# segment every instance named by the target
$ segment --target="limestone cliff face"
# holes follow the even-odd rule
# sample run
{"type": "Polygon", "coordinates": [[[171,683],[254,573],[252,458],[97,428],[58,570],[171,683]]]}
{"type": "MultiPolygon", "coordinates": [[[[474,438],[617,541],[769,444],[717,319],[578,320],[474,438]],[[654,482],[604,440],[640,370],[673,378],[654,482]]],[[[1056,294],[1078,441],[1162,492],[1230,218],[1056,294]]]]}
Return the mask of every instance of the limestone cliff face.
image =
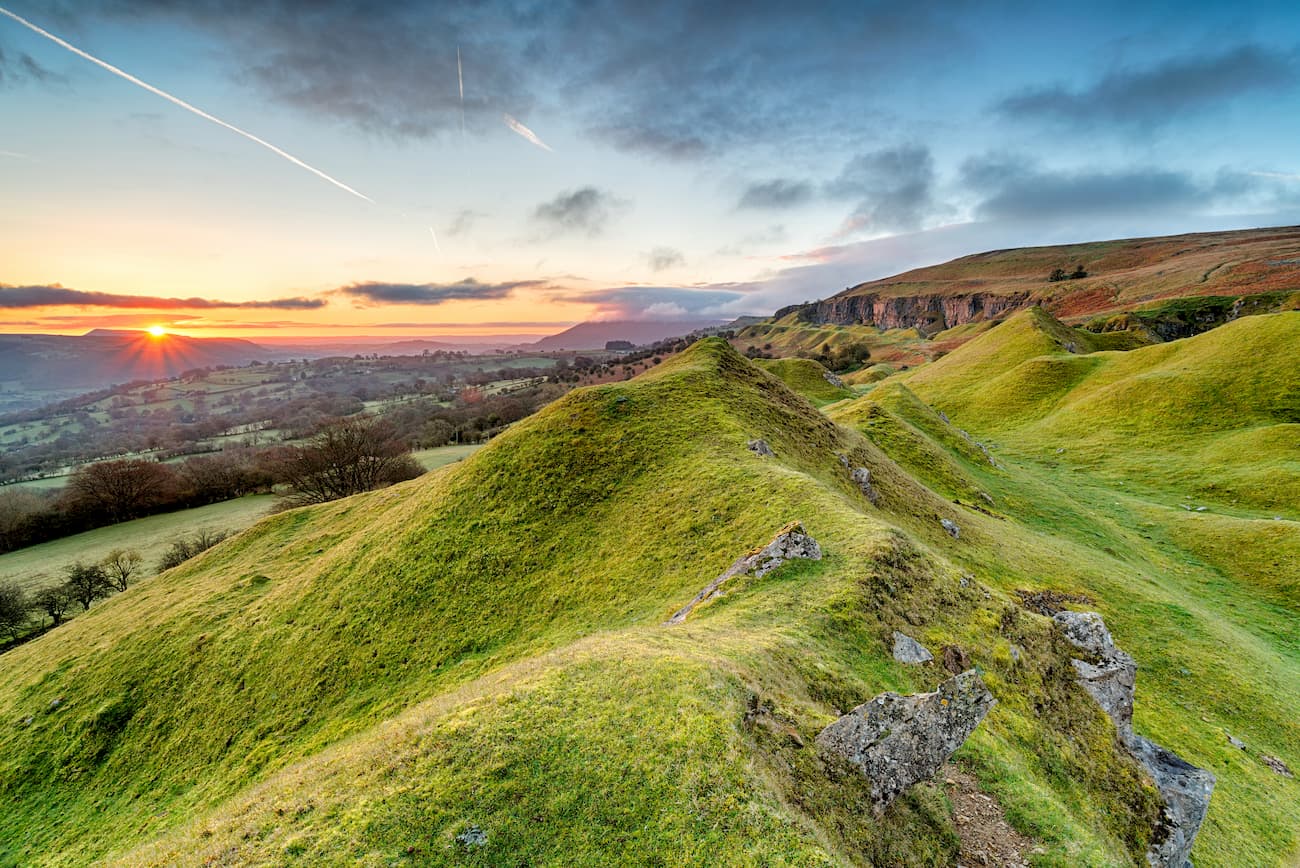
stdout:
{"type": "Polygon", "coordinates": [[[853,325],[871,325],[882,329],[917,328],[924,334],[931,334],[962,324],[996,317],[1007,312],[1030,306],[1033,302],[1029,292],[1005,293],[970,292],[959,294],[920,294],[912,296],[896,296],[873,293],[857,295],[841,295],[803,305],[790,306],[777,312],[777,318],[797,311],[803,321],[818,324],[853,325]]]}

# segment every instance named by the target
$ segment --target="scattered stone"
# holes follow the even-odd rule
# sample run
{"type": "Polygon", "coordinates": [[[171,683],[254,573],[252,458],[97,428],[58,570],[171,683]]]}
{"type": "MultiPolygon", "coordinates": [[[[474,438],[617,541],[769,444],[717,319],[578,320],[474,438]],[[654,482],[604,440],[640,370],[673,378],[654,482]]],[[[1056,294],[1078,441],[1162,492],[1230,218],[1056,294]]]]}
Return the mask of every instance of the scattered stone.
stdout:
{"type": "Polygon", "coordinates": [[[1191,765],[1170,751],[1133,732],[1131,726],[1136,669],[1134,660],[1116,646],[1099,613],[1062,612],[1054,614],[1054,621],[1070,643],[1097,661],[1072,660],[1081,684],[1114,721],[1122,744],[1149,773],[1163,799],[1162,813],[1146,855],[1152,868],[1185,868],[1197,834],[1206,814],[1216,780],[1212,772],[1191,765]]]}
{"type": "Polygon", "coordinates": [[[969,587],[974,583],[975,579],[974,575],[969,573],[963,573],[959,578],[959,583],[960,587],[965,588],[969,587]]]}
{"type": "Polygon", "coordinates": [[[29,715],[23,719],[21,725],[25,727],[31,725],[34,720],[34,716],[29,715]]]}
{"type": "Polygon", "coordinates": [[[837,388],[847,388],[840,377],[829,371],[824,371],[823,374],[824,379],[831,385],[837,388]]]}
{"type": "Polygon", "coordinates": [[[486,845],[488,840],[487,835],[483,830],[476,826],[471,826],[455,837],[456,841],[466,848],[478,848],[486,845]]]}
{"type": "Polygon", "coordinates": [[[865,467],[857,467],[852,470],[850,474],[851,480],[855,483],[866,498],[873,504],[877,503],[879,496],[871,481],[871,473],[869,469],[865,467]]]}
{"type": "Polygon", "coordinates": [[[989,797],[980,791],[978,782],[973,776],[953,765],[948,765],[945,789],[959,823],[957,831],[961,846],[957,864],[961,866],[1002,866],[1006,868],[1027,868],[1028,854],[1034,852],[1033,841],[1019,833],[1007,822],[1003,808],[997,800],[989,797]]]}
{"type": "Polygon", "coordinates": [[[64,697],[56,697],[55,699],[51,700],[47,707],[47,711],[53,711],[59,708],[64,702],[64,697]]]}
{"type": "Polygon", "coordinates": [[[842,758],[862,772],[870,783],[873,804],[878,814],[911,785],[935,777],[949,757],[975,729],[996,701],[976,671],[970,670],[947,680],[934,692],[907,696],[886,692],[859,706],[824,729],[816,739],[822,752],[842,758]]]}
{"type": "Polygon", "coordinates": [[[1243,751],[1246,751],[1246,747],[1244,743],[1229,733],[1227,734],[1227,739],[1230,745],[1243,751]]]}
{"type": "Polygon", "coordinates": [[[775,457],[775,454],[765,440],[761,439],[754,439],[747,442],[748,449],[761,457],[775,457]]]}
{"type": "Polygon", "coordinates": [[[979,497],[991,506],[995,505],[995,501],[993,497],[989,494],[982,491],[978,493],[979,497]]]}
{"type": "Polygon", "coordinates": [[[788,523],[765,547],[753,550],[735,561],[725,572],[710,583],[690,602],[671,617],[667,624],[682,623],[696,605],[716,595],[727,581],[739,575],[751,574],[759,578],[792,559],[805,559],[820,560],[822,556],[820,546],[804,529],[799,521],[788,523]]]}
{"type": "Polygon", "coordinates": [[[933,655],[915,639],[898,631],[893,631],[893,657],[899,662],[912,665],[925,663],[934,660],[933,655]]]}
{"type": "Polygon", "coordinates": [[[951,424],[948,416],[942,411],[937,411],[938,417],[946,424],[951,424]]]}
{"type": "Polygon", "coordinates": [[[961,531],[959,526],[952,520],[944,518],[940,520],[940,524],[947,533],[955,539],[959,539],[961,531]]]}
{"type": "Polygon", "coordinates": [[[951,645],[945,645],[941,650],[941,655],[944,668],[955,675],[970,669],[972,664],[968,653],[959,646],[951,645]]]}
{"type": "Polygon", "coordinates": [[[1014,643],[1010,643],[1010,655],[1014,663],[1019,663],[1022,657],[1022,649],[1014,643]]]}
{"type": "Polygon", "coordinates": [[[1200,507],[1196,507],[1195,511],[1198,512],[1204,512],[1208,510],[1208,507],[1202,506],[1198,506],[1200,507]]]}
{"type": "Polygon", "coordinates": [[[1263,763],[1276,773],[1288,778],[1293,778],[1294,774],[1286,764],[1279,758],[1269,755],[1261,755],[1260,758],[1263,763]]]}
{"type": "Polygon", "coordinates": [[[837,452],[837,457],[842,466],[848,469],[851,467],[850,459],[845,455],[837,452]]]}
{"type": "Polygon", "coordinates": [[[1024,607],[1039,614],[1050,617],[1064,610],[1067,604],[1089,604],[1093,602],[1087,595],[1062,592],[1050,590],[1031,591],[1019,588],[1015,592],[1024,607]]]}

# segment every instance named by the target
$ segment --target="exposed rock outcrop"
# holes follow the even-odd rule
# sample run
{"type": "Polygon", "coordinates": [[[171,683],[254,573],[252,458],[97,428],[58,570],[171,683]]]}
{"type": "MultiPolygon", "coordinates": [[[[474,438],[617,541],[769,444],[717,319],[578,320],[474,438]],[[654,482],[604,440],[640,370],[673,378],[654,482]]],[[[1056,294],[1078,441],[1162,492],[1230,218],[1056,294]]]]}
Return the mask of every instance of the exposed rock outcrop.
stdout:
{"type": "Polygon", "coordinates": [[[804,529],[800,522],[794,521],[782,528],[767,546],[753,550],[736,560],[726,571],[711,582],[692,600],[673,615],[667,623],[672,624],[681,623],[698,604],[718,594],[724,584],[736,576],[749,574],[759,578],[792,559],[805,559],[820,560],[822,556],[820,546],[804,529]]]}
{"type": "Polygon", "coordinates": [[[774,457],[775,454],[766,441],[760,438],[750,440],[746,443],[748,449],[761,457],[774,457]]]}
{"type": "Polygon", "coordinates": [[[1147,853],[1148,862],[1155,868],[1183,868],[1188,864],[1195,837],[1205,817],[1216,780],[1212,772],[1191,765],[1170,751],[1132,732],[1132,720],[1136,667],[1134,659],[1117,647],[1099,614],[1060,611],[1052,618],[1069,642],[1094,660],[1072,659],[1081,684],[1114,721],[1122,743],[1150,775],[1164,801],[1161,818],[1147,853]]]}
{"type": "Polygon", "coordinates": [[[920,664],[934,660],[933,655],[915,639],[895,630],[892,635],[893,643],[893,655],[895,660],[907,664],[920,664]]]}
{"type": "Polygon", "coordinates": [[[952,520],[944,518],[940,520],[940,524],[947,533],[955,539],[959,539],[961,531],[959,526],[952,520]]]}
{"type": "Polygon", "coordinates": [[[886,692],[859,706],[824,729],[817,737],[818,746],[826,754],[841,757],[860,771],[870,782],[872,801],[877,812],[882,811],[900,794],[915,784],[933,777],[952,754],[976,728],[996,701],[976,671],[970,670],[947,680],[934,692],[907,696],[886,692]]]}
{"type": "Polygon", "coordinates": [[[871,325],[883,329],[916,328],[927,336],[963,323],[990,319],[1011,311],[1030,306],[1033,302],[1028,292],[1007,293],[971,292],[956,294],[883,295],[878,293],[842,294],[804,305],[794,305],[778,310],[774,317],[778,319],[796,311],[802,321],[816,324],[871,325]]]}
{"type": "Polygon", "coordinates": [[[837,388],[846,388],[845,384],[842,379],[832,372],[830,371],[824,371],[823,374],[824,379],[831,385],[837,388]]]}
{"type": "Polygon", "coordinates": [[[854,482],[865,497],[873,504],[878,503],[879,495],[873,484],[870,468],[860,466],[855,468],[849,458],[843,454],[838,454],[838,458],[842,466],[850,471],[850,479],[854,482]]]}

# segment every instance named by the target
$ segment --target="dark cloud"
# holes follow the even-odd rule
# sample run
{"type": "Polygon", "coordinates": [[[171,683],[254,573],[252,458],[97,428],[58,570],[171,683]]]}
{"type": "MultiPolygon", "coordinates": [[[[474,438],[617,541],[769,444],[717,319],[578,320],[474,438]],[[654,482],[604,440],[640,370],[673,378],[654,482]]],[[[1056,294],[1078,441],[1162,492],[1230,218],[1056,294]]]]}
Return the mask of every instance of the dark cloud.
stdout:
{"type": "Polygon", "coordinates": [[[552,235],[567,234],[581,234],[594,237],[602,233],[609,222],[627,207],[628,203],[603,190],[590,186],[561,193],[551,200],[538,205],[533,214],[533,219],[547,228],[552,235]]]}
{"type": "Polygon", "coordinates": [[[1112,72],[1084,89],[1071,89],[1059,84],[1025,91],[1002,100],[995,109],[1005,116],[1020,119],[1045,119],[1087,126],[1101,122],[1150,125],[1252,92],[1275,91],[1290,87],[1298,80],[1295,54],[1284,54],[1253,45],[1242,45],[1216,55],[1175,58],[1150,68],[1112,72]]]}
{"type": "Polygon", "coordinates": [[[912,144],[883,149],[858,155],[849,161],[838,177],[826,185],[825,193],[833,198],[858,199],[859,203],[846,223],[845,234],[859,230],[872,231],[904,231],[916,229],[935,208],[934,193],[935,171],[931,153],[926,146],[912,144]]]}
{"type": "Polygon", "coordinates": [[[621,0],[497,0],[493,2],[318,0],[305,4],[279,0],[64,0],[52,3],[52,16],[82,22],[87,11],[130,21],[160,20],[198,29],[223,44],[235,77],[256,87],[279,103],[385,135],[422,138],[458,131],[461,107],[457,89],[456,49],[459,44],[464,64],[465,109],[471,133],[499,129],[501,111],[524,117],[539,105],[563,114],[568,123],[625,150],[688,159],[794,134],[820,147],[873,113],[876,96],[871,84],[892,80],[901,61],[924,62],[961,49],[974,19],[966,4],[933,9],[904,8],[892,0],[833,0],[812,15],[808,9],[775,0],[705,3],[679,0],[650,4],[621,0]]]}
{"type": "Polygon", "coordinates": [[[1184,172],[1152,167],[1133,167],[1110,170],[1059,171],[1042,168],[1027,158],[1003,155],[967,160],[962,169],[962,181],[982,198],[974,212],[979,219],[1024,221],[1191,213],[1225,205],[1266,204],[1271,208],[1294,205],[1294,195],[1278,182],[1261,175],[1223,169],[1206,180],[1184,172]]]}
{"type": "Polygon", "coordinates": [[[684,254],[679,250],[667,247],[656,247],[647,254],[647,261],[652,271],[658,272],[685,265],[684,254]]]}
{"type": "Polygon", "coordinates": [[[520,288],[545,286],[545,281],[535,280],[494,283],[483,283],[471,278],[459,282],[448,284],[401,284],[377,282],[356,283],[339,288],[336,292],[363,304],[381,305],[387,304],[435,305],[458,300],[478,300],[499,299],[507,297],[520,288]]]}
{"type": "Polygon", "coordinates": [[[323,308],[326,304],[326,300],[298,297],[259,301],[237,302],[197,298],[181,298],[129,295],[75,290],[56,285],[19,286],[0,285],[0,309],[15,309],[54,306],[103,307],[150,310],[252,309],[304,310],[323,308]]]}
{"type": "Polygon", "coordinates": [[[807,203],[813,196],[813,187],[809,182],[791,179],[777,178],[751,184],[743,191],[737,205],[739,209],[777,210],[790,208],[807,203]]]}

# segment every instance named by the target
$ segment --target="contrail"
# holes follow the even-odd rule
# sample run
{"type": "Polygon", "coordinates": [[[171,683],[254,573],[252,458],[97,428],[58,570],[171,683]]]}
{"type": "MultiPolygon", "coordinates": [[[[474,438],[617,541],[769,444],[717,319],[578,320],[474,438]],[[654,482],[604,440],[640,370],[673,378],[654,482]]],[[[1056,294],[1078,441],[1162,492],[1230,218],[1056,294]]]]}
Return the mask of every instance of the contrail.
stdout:
{"type": "Polygon", "coordinates": [[[437,237],[436,232],[432,226],[428,226],[429,231],[433,239],[433,241],[438,252],[440,255],[442,253],[440,245],[437,237]]]}
{"type": "Polygon", "coordinates": [[[534,132],[509,114],[503,113],[503,119],[507,126],[521,136],[535,145],[549,152],[553,152],[553,149],[542,141],[534,132]]]}
{"type": "Polygon", "coordinates": [[[216,117],[181,99],[143,81],[111,64],[99,59],[0,6],[0,13],[73,53],[130,82],[186,110],[248,139],[343,190],[374,205],[374,200],[342,182],[321,171],[265,140],[216,117]]]}
{"type": "Polygon", "coordinates": [[[1270,178],[1282,180],[1300,180],[1300,174],[1265,171],[1251,171],[1246,173],[1253,176],[1270,178]]]}
{"type": "Polygon", "coordinates": [[[465,123],[464,100],[464,89],[460,47],[458,43],[457,48],[457,62],[458,82],[460,102],[460,119],[462,146],[463,149],[465,142],[465,123]]]}

